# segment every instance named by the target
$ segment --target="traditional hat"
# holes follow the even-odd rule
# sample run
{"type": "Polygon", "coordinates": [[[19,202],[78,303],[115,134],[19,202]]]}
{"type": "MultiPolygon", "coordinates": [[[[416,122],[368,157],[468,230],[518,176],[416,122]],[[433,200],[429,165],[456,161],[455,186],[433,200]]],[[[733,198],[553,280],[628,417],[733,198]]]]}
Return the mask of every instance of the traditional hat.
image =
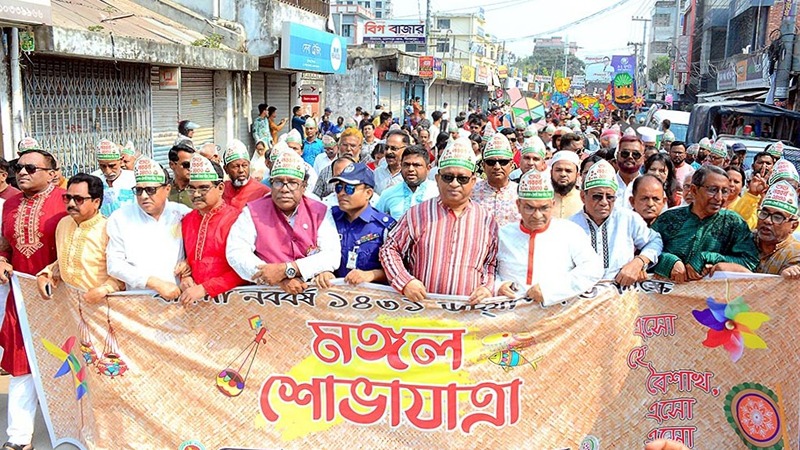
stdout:
{"type": "Polygon", "coordinates": [[[125,145],[123,146],[121,150],[121,154],[124,155],[135,156],[136,152],[134,145],[132,141],[127,141],[125,145]]]}
{"type": "Polygon", "coordinates": [[[676,139],[674,133],[670,130],[666,130],[668,131],[665,131],[661,138],[662,142],[674,142],[676,139]]]}
{"type": "Polygon", "coordinates": [[[686,148],[686,153],[690,155],[697,155],[700,148],[699,144],[694,143],[696,144],[692,144],[686,148]]]}
{"type": "Polygon", "coordinates": [[[389,131],[397,130],[401,130],[401,126],[399,124],[395,123],[394,123],[389,127],[389,131]]]}
{"type": "Polygon", "coordinates": [[[471,142],[465,138],[461,137],[456,139],[453,143],[444,149],[439,161],[439,170],[443,169],[447,167],[462,167],[474,173],[475,167],[475,154],[472,148],[471,142]]]}
{"type": "Polygon", "coordinates": [[[549,162],[550,168],[556,163],[563,160],[573,163],[576,167],[580,167],[580,159],[578,155],[574,151],[568,150],[560,150],[555,153],[552,158],[549,162]]]}
{"type": "Polygon", "coordinates": [[[785,159],[779,159],[775,164],[768,182],[771,185],[783,179],[791,179],[800,183],[800,177],[796,168],[791,162],[785,159]]]}
{"type": "Polygon", "coordinates": [[[154,160],[146,156],[141,156],[135,161],[133,169],[136,183],[153,183],[166,184],[166,172],[160,164],[154,160]]]}
{"type": "Polygon", "coordinates": [[[119,148],[115,143],[111,141],[106,139],[101,139],[96,148],[96,159],[100,161],[116,161],[120,160],[121,156],[119,148]]]}
{"type": "Polygon", "coordinates": [[[526,122],[521,118],[516,118],[514,124],[514,128],[519,129],[525,129],[526,127],[526,122]]]}
{"type": "Polygon", "coordinates": [[[543,141],[537,136],[533,136],[531,137],[525,138],[522,145],[521,154],[535,153],[544,159],[546,156],[546,147],[543,141]]]}
{"type": "Polygon", "coordinates": [[[613,136],[615,136],[619,137],[619,132],[617,129],[609,128],[602,131],[600,138],[601,137],[602,138],[613,136]]]}
{"type": "Polygon", "coordinates": [[[774,143],[769,145],[765,150],[768,154],[776,158],[782,158],[784,150],[784,145],[782,141],[778,141],[774,143]]]}
{"type": "Polygon", "coordinates": [[[713,143],[712,142],[709,138],[705,137],[703,137],[698,143],[699,147],[708,151],[712,150],[713,143]]]}
{"type": "Polygon", "coordinates": [[[223,155],[223,159],[225,166],[231,162],[239,159],[250,160],[250,156],[248,151],[244,143],[237,139],[233,139],[228,145],[223,155]]]}
{"type": "Polygon", "coordinates": [[[569,126],[572,130],[573,131],[580,131],[581,124],[580,123],[577,119],[573,119],[570,123],[569,121],[569,126]]]}
{"type": "Polygon", "coordinates": [[[719,157],[723,157],[724,158],[728,157],[728,152],[727,145],[722,141],[717,141],[713,143],[710,149],[710,153],[719,157]]]}
{"type": "Polygon", "coordinates": [[[645,144],[655,144],[657,140],[657,136],[653,129],[649,129],[648,127],[641,127],[638,131],[641,141],[645,144]]]}
{"type": "Polygon", "coordinates": [[[525,128],[523,133],[523,137],[527,138],[535,136],[538,136],[538,129],[536,125],[532,124],[525,128]]]}
{"type": "Polygon", "coordinates": [[[349,117],[345,119],[344,123],[344,127],[345,129],[350,128],[355,128],[357,127],[357,123],[356,122],[352,117],[349,117]]]}
{"type": "Polygon", "coordinates": [[[270,161],[274,162],[278,157],[279,154],[284,151],[294,151],[287,145],[285,141],[279,141],[270,151],[270,156],[269,154],[270,161]]]}
{"type": "Polygon", "coordinates": [[[299,132],[295,129],[293,129],[287,133],[286,138],[286,142],[289,143],[302,143],[302,138],[299,132]]]}
{"type": "Polygon", "coordinates": [[[449,121],[448,126],[448,131],[449,133],[458,132],[459,128],[455,121],[449,121]]]}
{"type": "Polygon", "coordinates": [[[316,120],[313,118],[307,118],[304,124],[304,128],[316,128],[317,126],[316,120]]]}
{"type": "Polygon", "coordinates": [[[279,153],[272,166],[270,174],[271,178],[282,176],[293,177],[302,180],[305,178],[306,168],[303,159],[293,150],[289,149],[279,153]]]}
{"type": "Polygon", "coordinates": [[[593,164],[589,169],[583,182],[583,191],[598,187],[607,187],[613,189],[615,192],[618,188],[617,177],[616,173],[610,163],[603,159],[593,164]]]}
{"type": "Polygon", "coordinates": [[[488,137],[492,136],[497,133],[496,132],[491,122],[487,122],[484,128],[483,135],[483,137],[488,137]]]}
{"type": "Polygon", "coordinates": [[[785,181],[778,181],[769,188],[766,193],[764,198],[761,203],[761,207],[771,207],[785,212],[793,216],[797,216],[798,210],[798,198],[796,190],[792,185],[785,181]]]}
{"type": "Polygon", "coordinates": [[[18,144],[18,153],[20,153],[31,150],[42,150],[37,140],[31,137],[24,137],[18,144]]]}
{"type": "Polygon", "coordinates": [[[549,123],[545,126],[544,131],[544,133],[549,134],[554,134],[556,130],[556,128],[553,124],[549,123]]]}
{"type": "Polygon", "coordinates": [[[326,134],[327,135],[323,135],[322,139],[322,143],[324,148],[331,148],[336,147],[337,143],[336,139],[331,136],[326,134]]]}
{"type": "Polygon", "coordinates": [[[545,200],[554,198],[554,191],[550,174],[533,169],[523,174],[520,179],[518,189],[518,197],[522,199],[545,200]]]}
{"type": "MultiPolygon", "coordinates": [[[[190,161],[190,181],[213,181],[211,182],[221,181],[221,178],[213,166],[210,160],[201,155],[194,153],[190,161]]],[[[227,150],[226,155],[227,157],[227,150]]]]}
{"type": "Polygon", "coordinates": [[[495,133],[486,145],[483,156],[484,160],[491,157],[498,157],[512,159],[513,155],[508,139],[503,133],[495,133]]]}
{"type": "Polygon", "coordinates": [[[570,127],[563,126],[561,126],[557,128],[556,127],[554,135],[562,135],[570,133],[572,133],[572,129],[568,128],[570,127]]]}

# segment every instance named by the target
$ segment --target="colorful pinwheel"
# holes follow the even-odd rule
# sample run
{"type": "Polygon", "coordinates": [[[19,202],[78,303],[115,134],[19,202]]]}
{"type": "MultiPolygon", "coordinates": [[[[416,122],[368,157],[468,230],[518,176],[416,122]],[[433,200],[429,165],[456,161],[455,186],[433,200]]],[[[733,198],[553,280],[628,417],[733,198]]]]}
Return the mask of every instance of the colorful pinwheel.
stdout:
{"type": "Polygon", "coordinates": [[[703,345],[710,348],[715,348],[722,345],[730,355],[732,362],[737,362],[741,357],[745,348],[756,349],[760,348],[764,349],[768,347],[765,341],[754,333],[762,324],[771,319],[767,314],[756,312],[752,312],[741,296],[728,303],[716,303],[712,297],[707,299],[708,309],[700,311],[696,310],[691,312],[698,322],[709,328],[703,345]]]}

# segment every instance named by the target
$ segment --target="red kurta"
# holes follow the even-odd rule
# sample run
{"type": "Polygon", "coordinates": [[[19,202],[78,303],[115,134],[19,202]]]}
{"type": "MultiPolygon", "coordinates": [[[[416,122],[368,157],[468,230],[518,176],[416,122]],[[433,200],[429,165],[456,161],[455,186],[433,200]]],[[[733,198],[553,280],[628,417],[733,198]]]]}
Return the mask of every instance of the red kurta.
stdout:
{"type": "Polygon", "coordinates": [[[224,204],[203,216],[195,209],[182,219],[182,229],[187,261],[191,268],[194,281],[198,284],[202,284],[209,296],[216,296],[235,287],[247,284],[229,265],[226,258],[226,242],[232,226],[239,216],[239,210],[228,204],[224,204]]]}
{"type": "MultiPolygon", "coordinates": [[[[2,234],[11,247],[10,251],[3,252],[2,256],[8,258],[13,267],[14,271],[35,275],[46,266],[57,259],[55,233],[58,222],[67,214],[61,196],[67,191],[51,185],[48,189],[28,199],[21,193],[7,200],[4,204],[2,218],[2,234]]],[[[6,313],[0,331],[0,344],[4,349],[1,366],[5,370],[16,376],[30,373],[15,303],[12,291],[7,298],[6,313]]]]}
{"type": "Polygon", "coordinates": [[[246,185],[240,188],[234,187],[231,181],[224,181],[223,200],[228,204],[241,211],[247,203],[262,197],[270,193],[269,187],[251,178],[246,185]]]}

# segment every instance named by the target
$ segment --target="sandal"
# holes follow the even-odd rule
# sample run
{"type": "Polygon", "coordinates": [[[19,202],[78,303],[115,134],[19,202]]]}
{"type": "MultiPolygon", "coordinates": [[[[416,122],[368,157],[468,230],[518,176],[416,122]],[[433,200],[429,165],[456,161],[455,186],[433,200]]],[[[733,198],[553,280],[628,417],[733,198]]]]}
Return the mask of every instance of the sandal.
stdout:
{"type": "Polygon", "coordinates": [[[24,445],[14,444],[9,442],[7,442],[2,445],[2,450],[10,449],[11,450],[34,450],[34,447],[30,444],[24,445]]]}

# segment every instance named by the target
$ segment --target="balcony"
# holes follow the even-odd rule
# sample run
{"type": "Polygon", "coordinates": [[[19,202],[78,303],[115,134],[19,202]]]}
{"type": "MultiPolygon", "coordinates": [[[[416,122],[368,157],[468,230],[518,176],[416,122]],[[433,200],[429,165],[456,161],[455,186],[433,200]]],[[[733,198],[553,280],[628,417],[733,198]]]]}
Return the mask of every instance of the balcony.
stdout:
{"type": "Polygon", "coordinates": [[[330,4],[328,0],[276,0],[285,4],[291,5],[299,9],[313,13],[328,18],[330,15],[330,4]]]}

